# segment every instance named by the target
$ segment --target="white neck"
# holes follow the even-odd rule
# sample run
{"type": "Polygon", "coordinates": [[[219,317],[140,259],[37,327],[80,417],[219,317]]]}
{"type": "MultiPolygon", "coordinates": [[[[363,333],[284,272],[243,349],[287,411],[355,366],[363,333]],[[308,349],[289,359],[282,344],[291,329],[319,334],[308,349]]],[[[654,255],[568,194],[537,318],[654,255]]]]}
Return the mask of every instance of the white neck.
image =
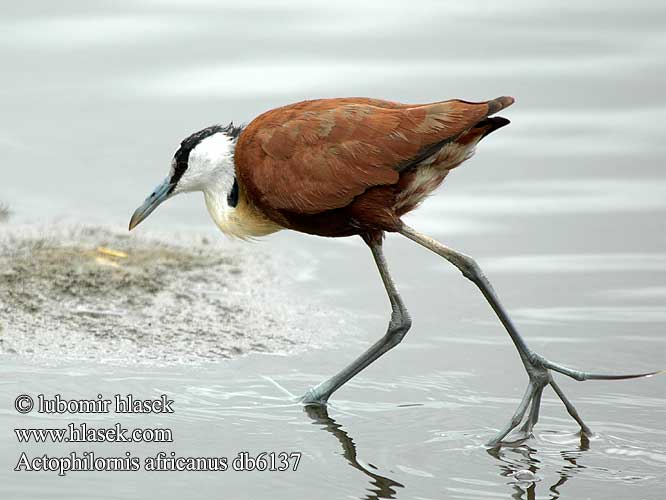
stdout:
{"type": "Polygon", "coordinates": [[[235,232],[229,229],[234,225],[231,222],[233,218],[234,207],[230,207],[227,202],[228,191],[226,189],[226,183],[220,182],[206,185],[203,190],[206,206],[211,217],[217,226],[226,234],[232,236],[236,236],[235,232]]]}

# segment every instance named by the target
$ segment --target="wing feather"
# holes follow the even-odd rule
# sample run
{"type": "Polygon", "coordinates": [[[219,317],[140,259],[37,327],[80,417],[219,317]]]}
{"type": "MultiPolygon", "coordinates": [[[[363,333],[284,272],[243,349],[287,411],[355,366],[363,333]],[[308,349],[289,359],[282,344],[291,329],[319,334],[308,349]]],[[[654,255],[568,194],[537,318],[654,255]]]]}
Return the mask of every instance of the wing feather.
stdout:
{"type": "Polygon", "coordinates": [[[446,142],[454,139],[497,110],[511,103],[500,99],[477,103],[455,100],[419,105],[411,105],[366,98],[343,98],[306,101],[275,109],[259,116],[244,129],[236,145],[235,162],[239,181],[254,202],[267,211],[282,211],[304,214],[314,214],[346,206],[357,196],[373,186],[390,185],[398,182],[400,172],[434,152],[446,142]]]}

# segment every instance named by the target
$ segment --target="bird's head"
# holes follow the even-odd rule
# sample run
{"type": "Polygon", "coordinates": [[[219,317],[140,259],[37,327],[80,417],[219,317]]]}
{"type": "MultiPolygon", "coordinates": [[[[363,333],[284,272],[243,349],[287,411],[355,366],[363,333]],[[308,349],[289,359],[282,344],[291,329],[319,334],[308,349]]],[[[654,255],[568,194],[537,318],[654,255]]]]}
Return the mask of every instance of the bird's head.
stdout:
{"type": "Polygon", "coordinates": [[[152,213],[163,202],[179,193],[201,191],[207,194],[212,193],[217,197],[225,198],[221,201],[232,207],[237,203],[238,193],[238,185],[236,181],[233,157],[235,144],[242,129],[232,124],[225,126],[215,125],[194,133],[182,141],[172,160],[169,174],[163,182],[153,190],[143,203],[133,214],[129,224],[130,231],[152,213]]]}

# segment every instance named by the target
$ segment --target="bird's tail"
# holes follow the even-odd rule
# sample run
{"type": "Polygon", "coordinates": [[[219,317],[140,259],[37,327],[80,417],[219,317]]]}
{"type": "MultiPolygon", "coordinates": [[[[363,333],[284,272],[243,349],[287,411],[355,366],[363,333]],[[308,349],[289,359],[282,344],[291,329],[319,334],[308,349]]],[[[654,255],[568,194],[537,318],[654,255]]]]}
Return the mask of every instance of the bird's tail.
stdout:
{"type": "Polygon", "coordinates": [[[496,130],[509,124],[511,122],[507,119],[502,117],[490,117],[482,120],[475,125],[460,137],[456,142],[460,144],[471,144],[480,141],[480,140],[496,130]]]}
{"type": "Polygon", "coordinates": [[[483,138],[496,130],[505,126],[511,122],[507,119],[502,117],[493,117],[492,115],[508,107],[514,103],[515,99],[509,96],[502,96],[486,102],[488,108],[487,115],[462,135],[456,142],[460,144],[473,144],[479,141],[483,138]]]}
{"type": "Polygon", "coordinates": [[[488,116],[490,116],[513,104],[516,100],[512,97],[508,96],[502,96],[489,101],[488,102],[488,116]]]}

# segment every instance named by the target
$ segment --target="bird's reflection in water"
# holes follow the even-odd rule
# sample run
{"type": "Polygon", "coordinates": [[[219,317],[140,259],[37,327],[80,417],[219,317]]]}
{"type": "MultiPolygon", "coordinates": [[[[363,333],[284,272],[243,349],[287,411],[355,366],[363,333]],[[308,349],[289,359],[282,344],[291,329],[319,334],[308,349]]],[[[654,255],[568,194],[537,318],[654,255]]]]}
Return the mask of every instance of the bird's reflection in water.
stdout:
{"type": "MultiPolygon", "coordinates": [[[[353,440],[346,431],[342,429],[342,426],[329,416],[326,407],[321,405],[309,405],[305,407],[305,411],[314,423],[334,435],[341,445],[344,456],[350,465],[354,468],[360,471],[369,477],[372,486],[364,498],[368,500],[390,499],[394,499],[396,494],[396,488],[404,488],[403,485],[387,477],[383,476],[371,471],[365,466],[358,462],[356,447],[353,440]]],[[[369,465],[368,466],[374,468],[374,466],[369,465]]]]}
{"type": "MultiPolygon", "coordinates": [[[[537,498],[536,493],[540,483],[533,481],[519,481],[514,475],[521,470],[528,470],[537,476],[539,470],[543,468],[541,462],[537,457],[538,450],[529,446],[524,443],[516,443],[512,446],[496,447],[487,450],[489,454],[500,462],[500,475],[514,480],[511,484],[514,491],[511,497],[517,500],[533,500],[537,498]],[[512,454],[520,456],[518,458],[509,456],[512,454]]],[[[581,433],[579,446],[572,450],[563,450],[558,453],[567,464],[558,469],[559,479],[548,488],[551,500],[560,499],[560,489],[565,483],[576,475],[578,471],[586,467],[578,464],[577,460],[583,452],[589,450],[589,439],[581,433]]]]}

